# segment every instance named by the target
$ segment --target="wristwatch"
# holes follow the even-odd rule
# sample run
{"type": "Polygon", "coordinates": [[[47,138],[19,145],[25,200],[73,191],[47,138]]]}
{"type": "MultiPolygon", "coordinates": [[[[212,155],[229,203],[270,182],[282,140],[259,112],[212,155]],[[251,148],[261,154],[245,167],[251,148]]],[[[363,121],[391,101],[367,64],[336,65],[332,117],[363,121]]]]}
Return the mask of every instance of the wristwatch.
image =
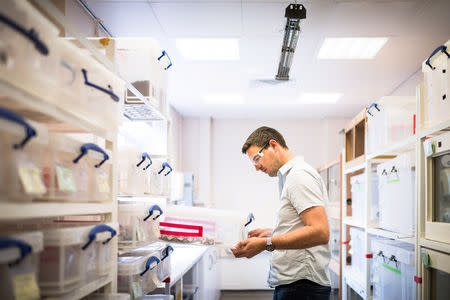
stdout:
{"type": "Polygon", "coordinates": [[[272,243],[271,237],[269,237],[266,239],[266,243],[265,250],[266,250],[270,252],[271,252],[275,250],[275,246],[272,243]]]}

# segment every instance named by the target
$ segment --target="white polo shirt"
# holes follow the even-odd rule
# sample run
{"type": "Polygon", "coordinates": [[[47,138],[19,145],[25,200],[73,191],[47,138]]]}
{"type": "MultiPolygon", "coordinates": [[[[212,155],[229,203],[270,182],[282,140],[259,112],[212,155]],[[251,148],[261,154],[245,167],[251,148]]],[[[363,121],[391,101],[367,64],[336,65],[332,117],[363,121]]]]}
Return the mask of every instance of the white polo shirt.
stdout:
{"type": "MultiPolygon", "coordinates": [[[[280,197],[280,204],[277,216],[276,224],[273,232],[273,236],[284,234],[305,226],[298,214],[311,207],[318,206],[323,206],[328,199],[327,192],[322,179],[316,170],[305,162],[302,157],[295,157],[280,168],[278,172],[280,197]]],[[[330,286],[328,265],[330,260],[330,253],[328,244],[300,250],[276,250],[272,252],[272,257],[268,280],[269,286],[273,287],[291,283],[301,279],[308,279],[321,285],[330,286]]]]}

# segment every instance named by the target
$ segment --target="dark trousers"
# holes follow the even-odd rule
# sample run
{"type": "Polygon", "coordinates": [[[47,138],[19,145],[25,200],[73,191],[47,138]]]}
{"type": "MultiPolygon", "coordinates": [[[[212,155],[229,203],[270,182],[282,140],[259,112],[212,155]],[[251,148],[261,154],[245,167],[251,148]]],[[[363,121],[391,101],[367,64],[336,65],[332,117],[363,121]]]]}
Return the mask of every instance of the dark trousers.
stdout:
{"type": "Polygon", "coordinates": [[[302,279],[292,283],[284,285],[276,286],[274,293],[273,300],[329,300],[330,296],[331,288],[328,286],[323,286],[311,281],[306,279],[302,279]]]}

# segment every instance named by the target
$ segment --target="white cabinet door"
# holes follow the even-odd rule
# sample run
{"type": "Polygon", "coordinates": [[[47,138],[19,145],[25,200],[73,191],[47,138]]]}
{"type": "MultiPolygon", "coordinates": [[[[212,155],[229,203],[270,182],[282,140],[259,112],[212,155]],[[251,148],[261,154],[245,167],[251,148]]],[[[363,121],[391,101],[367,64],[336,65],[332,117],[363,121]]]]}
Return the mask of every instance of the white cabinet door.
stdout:
{"type": "Polygon", "coordinates": [[[215,247],[210,247],[203,256],[200,262],[200,270],[201,270],[199,286],[198,297],[197,299],[202,300],[216,300],[220,298],[219,281],[218,256],[218,251],[215,247]]]}

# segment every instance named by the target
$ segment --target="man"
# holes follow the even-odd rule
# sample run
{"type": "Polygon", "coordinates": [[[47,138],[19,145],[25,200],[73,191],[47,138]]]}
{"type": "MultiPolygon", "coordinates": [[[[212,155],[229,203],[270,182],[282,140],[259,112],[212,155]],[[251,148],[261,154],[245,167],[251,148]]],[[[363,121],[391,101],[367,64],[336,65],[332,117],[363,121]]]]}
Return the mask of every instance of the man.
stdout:
{"type": "Polygon", "coordinates": [[[330,289],[328,266],[330,258],[328,243],[329,239],[329,229],[324,204],[327,199],[327,193],[323,182],[317,171],[289,150],[283,137],[279,132],[272,128],[266,127],[260,127],[249,136],[242,148],[242,153],[247,155],[256,169],[265,173],[272,177],[278,176],[279,182],[280,202],[275,229],[257,229],[249,232],[247,239],[238,243],[232,251],[236,258],[245,257],[250,258],[265,250],[272,252],[272,256],[268,282],[270,287],[275,287],[273,300],[308,299],[329,299],[330,289]]]}

